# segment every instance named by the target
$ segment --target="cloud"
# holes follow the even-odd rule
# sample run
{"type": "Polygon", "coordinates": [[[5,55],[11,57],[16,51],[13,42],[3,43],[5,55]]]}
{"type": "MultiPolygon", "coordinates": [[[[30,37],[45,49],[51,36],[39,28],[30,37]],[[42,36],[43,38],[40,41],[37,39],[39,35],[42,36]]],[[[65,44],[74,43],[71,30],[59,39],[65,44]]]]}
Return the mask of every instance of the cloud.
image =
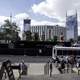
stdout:
{"type": "MultiPolygon", "coordinates": [[[[27,18],[30,18],[28,14],[26,13],[21,13],[19,14],[14,15],[16,16],[12,16],[12,21],[16,22],[16,23],[20,28],[21,29],[20,36],[21,36],[23,28],[23,20],[27,18]]],[[[4,16],[0,16],[0,25],[4,24],[4,21],[7,19],[11,20],[10,19],[10,17],[4,16]]]]}
{"type": "MultiPolygon", "coordinates": [[[[15,21],[20,28],[21,30],[20,36],[21,36],[23,29],[23,20],[27,18],[31,18],[30,17],[27,13],[19,13],[21,14],[17,14],[11,18],[13,19],[11,20],[15,21]]],[[[65,21],[64,21],[58,22],[60,21],[56,22],[44,20],[39,21],[35,19],[31,19],[31,25],[58,25],[56,24],[63,26],[65,26],[65,21]]],[[[9,17],[5,16],[0,16],[0,24],[1,26],[4,22],[4,20],[9,19],[11,19],[9,17]]],[[[80,31],[79,33],[80,28],[79,26],[78,31],[79,36],[80,35],[80,31]]],[[[80,23],[79,21],[79,25],[80,27],[80,23]]]]}
{"type": "MultiPolygon", "coordinates": [[[[12,16],[12,21],[14,21],[19,24],[21,25],[23,20],[27,18],[30,18],[28,14],[26,13],[21,13],[19,14],[18,14],[14,16],[12,16]]],[[[10,17],[4,16],[0,16],[0,24],[1,26],[4,22],[4,20],[9,19],[10,19],[10,17]]]]}
{"type": "Polygon", "coordinates": [[[65,26],[64,22],[61,23],[57,22],[55,23],[51,22],[44,20],[46,21],[41,20],[43,21],[31,20],[31,25],[60,25],[64,27],[65,26]]]}
{"type": "Polygon", "coordinates": [[[68,12],[72,13],[74,12],[69,12],[76,9],[79,11],[80,14],[80,1],[78,0],[45,0],[43,1],[38,4],[33,4],[32,9],[33,12],[35,13],[39,13],[39,14],[47,16],[51,18],[55,18],[55,17],[61,20],[62,21],[64,21],[66,15],[66,11],[70,11],[68,12]]]}
{"type": "Polygon", "coordinates": [[[2,25],[6,19],[9,19],[9,17],[4,16],[0,16],[0,25],[2,25]]]}
{"type": "MultiPolygon", "coordinates": [[[[27,18],[31,18],[30,17],[27,13],[22,13],[15,15],[14,20],[19,26],[21,29],[22,32],[23,30],[23,20],[27,18]]],[[[54,23],[54,22],[49,21],[45,20],[38,21],[38,20],[31,19],[31,25],[55,25],[59,24],[60,25],[64,25],[64,23],[62,22],[59,23],[59,22],[54,23]]]]}
{"type": "Polygon", "coordinates": [[[33,4],[32,9],[33,13],[38,14],[44,15],[50,18],[56,18],[61,22],[58,22],[58,24],[63,25],[65,25],[66,17],[66,13],[67,11],[68,15],[71,15],[75,13],[77,9],[78,17],[78,25],[79,23],[78,28],[78,33],[80,36],[80,0],[43,0],[43,1],[37,4],[33,4]]]}
{"type": "Polygon", "coordinates": [[[31,17],[26,13],[20,13],[14,16],[14,20],[21,29],[22,32],[23,29],[23,20],[31,17]]]}
{"type": "Polygon", "coordinates": [[[16,15],[15,14],[15,18],[18,20],[22,20],[27,18],[31,18],[30,17],[27,13],[21,13],[16,15]]]}

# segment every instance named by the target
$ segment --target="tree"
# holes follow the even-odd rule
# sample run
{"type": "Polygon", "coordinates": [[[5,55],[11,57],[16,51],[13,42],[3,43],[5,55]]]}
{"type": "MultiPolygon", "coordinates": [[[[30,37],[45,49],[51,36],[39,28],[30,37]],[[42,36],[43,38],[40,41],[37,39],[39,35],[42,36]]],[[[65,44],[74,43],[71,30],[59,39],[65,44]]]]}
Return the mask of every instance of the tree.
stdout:
{"type": "Polygon", "coordinates": [[[69,43],[70,41],[72,46],[74,43],[74,39],[70,38],[72,39],[69,39],[69,43]]]}
{"type": "Polygon", "coordinates": [[[68,40],[71,41],[69,42],[74,43],[74,40],[72,38],[68,40]]]}
{"type": "Polygon", "coordinates": [[[3,40],[8,41],[12,41],[15,40],[13,41],[17,40],[17,38],[18,36],[19,38],[18,33],[20,30],[18,26],[17,26],[15,22],[10,22],[9,20],[5,20],[5,22],[1,27],[3,30],[4,31],[0,33],[2,36],[3,34],[3,40]]]}
{"type": "Polygon", "coordinates": [[[55,36],[54,37],[53,41],[56,42],[57,42],[58,38],[59,37],[55,36]]]}
{"type": "Polygon", "coordinates": [[[39,37],[38,33],[34,33],[34,41],[39,41],[39,37]]]}
{"type": "Polygon", "coordinates": [[[26,40],[29,41],[33,40],[32,39],[31,33],[32,35],[31,31],[27,31],[25,32],[24,32],[26,36],[26,40]]]}

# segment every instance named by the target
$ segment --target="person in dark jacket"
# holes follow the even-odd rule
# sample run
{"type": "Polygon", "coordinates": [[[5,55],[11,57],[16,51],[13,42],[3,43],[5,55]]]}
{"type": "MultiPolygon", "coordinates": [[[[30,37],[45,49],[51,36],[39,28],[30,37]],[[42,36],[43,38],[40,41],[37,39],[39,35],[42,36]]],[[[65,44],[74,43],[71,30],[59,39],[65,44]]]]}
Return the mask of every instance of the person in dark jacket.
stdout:
{"type": "Polygon", "coordinates": [[[61,74],[64,72],[61,70],[65,69],[65,63],[63,59],[60,63],[60,64],[59,68],[58,68],[61,74]]]}
{"type": "Polygon", "coordinates": [[[52,64],[53,60],[51,58],[49,64],[50,74],[50,78],[52,75],[52,64]]]}
{"type": "Polygon", "coordinates": [[[52,63],[50,63],[50,78],[52,75],[52,63]]]}

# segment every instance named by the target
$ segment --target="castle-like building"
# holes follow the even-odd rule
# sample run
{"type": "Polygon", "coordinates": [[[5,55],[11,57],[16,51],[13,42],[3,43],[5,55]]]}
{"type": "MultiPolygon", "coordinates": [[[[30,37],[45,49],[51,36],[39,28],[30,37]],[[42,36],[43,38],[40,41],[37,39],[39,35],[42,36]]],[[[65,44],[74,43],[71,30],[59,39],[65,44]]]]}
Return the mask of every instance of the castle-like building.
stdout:
{"type": "Polygon", "coordinates": [[[77,15],[77,11],[75,15],[70,15],[69,17],[66,13],[66,39],[68,40],[72,39],[76,41],[77,41],[78,35],[78,26],[77,15]]]}

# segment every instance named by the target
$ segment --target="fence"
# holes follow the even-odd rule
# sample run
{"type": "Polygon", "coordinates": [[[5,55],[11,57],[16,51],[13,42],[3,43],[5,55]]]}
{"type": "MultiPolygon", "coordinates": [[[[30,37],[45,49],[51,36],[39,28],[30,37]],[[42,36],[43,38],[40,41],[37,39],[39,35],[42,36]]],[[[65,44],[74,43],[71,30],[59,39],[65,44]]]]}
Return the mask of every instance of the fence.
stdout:
{"type": "Polygon", "coordinates": [[[16,48],[12,49],[6,48],[0,48],[0,55],[21,55],[34,56],[52,56],[52,48],[16,48]]]}

